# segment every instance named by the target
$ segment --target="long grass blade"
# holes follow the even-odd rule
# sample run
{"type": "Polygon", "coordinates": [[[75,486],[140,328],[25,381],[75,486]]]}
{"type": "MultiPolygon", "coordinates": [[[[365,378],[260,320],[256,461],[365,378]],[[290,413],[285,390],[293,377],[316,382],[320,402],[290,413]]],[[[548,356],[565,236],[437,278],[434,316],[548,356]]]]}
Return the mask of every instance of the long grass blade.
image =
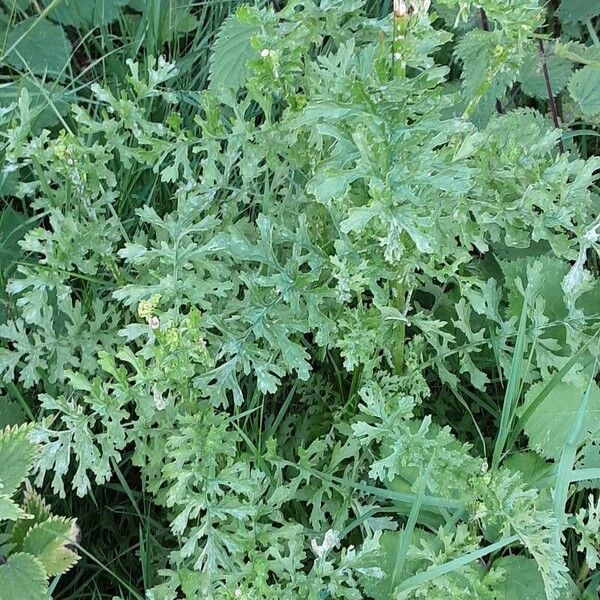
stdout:
{"type": "MultiPolygon", "coordinates": [[[[411,493],[397,492],[390,490],[326,474],[315,469],[300,466],[292,462],[279,459],[275,463],[305,471],[318,478],[324,481],[336,484],[340,486],[364,492],[377,497],[406,504],[413,505],[417,498],[416,494],[411,493]]],[[[453,512],[459,509],[464,515],[467,509],[461,501],[435,496],[424,495],[422,501],[422,506],[426,508],[437,510],[444,510],[453,512]]]]}
{"type": "Polygon", "coordinates": [[[430,460],[428,465],[420,480],[415,501],[411,509],[408,520],[404,529],[400,536],[396,554],[396,559],[391,580],[391,589],[393,590],[396,586],[398,578],[402,573],[405,563],[408,550],[412,540],[414,529],[416,525],[419,513],[423,504],[423,500],[431,472],[435,455],[430,460]]]}
{"type": "Polygon", "coordinates": [[[501,415],[501,420],[492,459],[492,467],[497,468],[501,460],[511,428],[514,417],[522,375],[523,357],[525,346],[528,300],[528,296],[526,295],[523,303],[511,367],[501,415]]]}
{"type": "Polygon", "coordinates": [[[565,519],[565,507],[568,496],[568,491],[571,480],[570,478],[575,460],[582,428],[589,401],[590,390],[592,381],[583,395],[579,408],[576,421],[572,431],[561,454],[556,479],[553,507],[557,523],[553,538],[556,544],[560,543],[561,536],[565,519]]]}
{"type": "Polygon", "coordinates": [[[396,591],[401,592],[409,592],[419,587],[432,580],[451,572],[455,571],[472,562],[478,560],[511,544],[519,540],[517,535],[505,537],[492,544],[440,565],[406,579],[397,587],[396,591]]]}

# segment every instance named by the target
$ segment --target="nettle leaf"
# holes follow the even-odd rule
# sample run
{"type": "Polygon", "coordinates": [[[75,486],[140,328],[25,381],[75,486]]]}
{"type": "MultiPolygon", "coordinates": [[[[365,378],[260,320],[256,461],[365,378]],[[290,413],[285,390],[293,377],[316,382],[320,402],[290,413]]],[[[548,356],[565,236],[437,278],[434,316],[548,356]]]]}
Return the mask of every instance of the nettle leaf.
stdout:
{"type": "Polygon", "coordinates": [[[61,74],[69,62],[72,50],[71,45],[62,27],[47,20],[33,17],[22,21],[12,28],[6,38],[5,48],[9,49],[15,44],[14,48],[6,55],[5,60],[12,66],[26,73],[30,71],[37,75],[56,77],[61,74]]]}
{"type": "MultiPolygon", "coordinates": [[[[525,425],[525,431],[529,438],[531,446],[539,451],[543,456],[553,459],[558,459],[575,425],[581,401],[586,391],[585,387],[581,387],[561,382],[552,390],[534,410],[525,425]]],[[[592,383],[590,391],[588,406],[584,419],[579,443],[583,443],[590,435],[600,431],[600,390],[596,384],[592,383]]],[[[533,402],[544,385],[540,383],[532,387],[526,396],[526,401],[521,410],[526,410],[528,405],[533,402]]]]}
{"type": "Polygon", "coordinates": [[[503,64],[496,64],[495,49],[503,43],[502,34],[499,30],[488,32],[476,28],[462,37],[456,46],[455,53],[462,63],[463,67],[462,79],[464,100],[477,108],[476,120],[483,123],[487,122],[495,110],[495,101],[503,97],[507,89],[517,78],[520,66],[507,59],[503,64]]]}
{"type": "Polygon", "coordinates": [[[565,23],[579,21],[584,22],[600,14],[600,4],[591,0],[561,0],[558,11],[558,15],[561,21],[565,23]]]}
{"type": "MultiPolygon", "coordinates": [[[[531,53],[524,61],[519,77],[523,92],[529,96],[546,100],[548,96],[547,88],[542,69],[542,62],[540,57],[535,48],[532,47],[531,53]]],[[[573,66],[572,62],[555,55],[551,55],[546,57],[546,62],[552,88],[553,94],[559,94],[566,86],[573,70],[573,66]]]]}
{"type": "Polygon", "coordinates": [[[22,484],[32,467],[37,453],[37,447],[29,440],[30,426],[19,426],[21,427],[8,428],[0,433],[0,490],[5,494],[11,494],[15,492],[18,486],[22,484]]]}
{"type": "Polygon", "coordinates": [[[589,46],[579,42],[573,41],[568,41],[564,43],[557,41],[554,48],[554,51],[557,56],[563,57],[577,64],[592,65],[596,67],[600,67],[600,47],[594,46],[589,46]]]}
{"type": "Polygon", "coordinates": [[[15,521],[26,517],[27,513],[16,504],[10,497],[6,495],[0,494],[0,521],[4,520],[8,520],[15,521]]]}
{"type": "Polygon", "coordinates": [[[574,73],[569,82],[568,89],[571,95],[584,115],[593,116],[600,113],[600,68],[592,65],[587,65],[574,73]]]}
{"type": "Polygon", "coordinates": [[[233,14],[223,24],[217,36],[210,59],[210,89],[227,88],[238,89],[244,85],[250,73],[249,69],[246,64],[249,60],[258,56],[257,52],[252,48],[251,37],[257,30],[256,26],[247,23],[243,23],[233,14]]]}
{"type": "Polygon", "coordinates": [[[47,576],[51,577],[67,571],[79,560],[79,556],[67,546],[75,540],[75,525],[74,521],[64,519],[60,517],[53,517],[32,527],[27,534],[23,542],[23,550],[39,559],[44,567],[47,576]]]}
{"type": "Polygon", "coordinates": [[[52,517],[50,509],[41,496],[31,488],[27,488],[22,504],[23,510],[27,512],[28,518],[20,520],[12,526],[10,537],[11,542],[17,550],[22,550],[24,540],[27,534],[34,526],[44,522],[52,517]]]}
{"type": "Polygon", "coordinates": [[[42,563],[38,559],[31,555],[26,553],[17,553],[8,557],[5,564],[0,565],[0,600],[42,600],[47,589],[46,576],[42,563]]]}

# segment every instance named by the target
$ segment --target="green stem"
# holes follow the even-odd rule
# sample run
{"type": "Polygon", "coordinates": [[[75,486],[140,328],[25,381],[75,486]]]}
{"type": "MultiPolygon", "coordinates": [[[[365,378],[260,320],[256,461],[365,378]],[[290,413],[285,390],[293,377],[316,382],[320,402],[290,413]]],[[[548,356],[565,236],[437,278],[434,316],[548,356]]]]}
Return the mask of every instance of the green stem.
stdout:
{"type": "MultiPolygon", "coordinates": [[[[397,336],[394,341],[392,349],[392,358],[394,366],[394,371],[396,375],[402,374],[404,367],[405,344],[406,332],[406,324],[401,320],[396,330],[397,336]]],[[[405,303],[406,291],[403,285],[397,283],[394,287],[396,293],[396,297],[392,301],[393,306],[399,310],[403,310],[405,307],[405,303]]]]}

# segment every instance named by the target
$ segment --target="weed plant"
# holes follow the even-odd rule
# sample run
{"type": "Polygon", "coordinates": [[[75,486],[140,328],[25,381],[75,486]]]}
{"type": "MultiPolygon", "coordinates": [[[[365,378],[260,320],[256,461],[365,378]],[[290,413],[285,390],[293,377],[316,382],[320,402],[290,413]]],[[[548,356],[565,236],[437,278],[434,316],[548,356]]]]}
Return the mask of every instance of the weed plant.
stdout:
{"type": "Polygon", "coordinates": [[[600,536],[599,242],[600,8],[595,2],[519,0],[395,0],[291,0],[277,4],[176,0],[5,0],[0,3],[0,152],[3,160],[0,214],[0,600],[148,599],[556,600],[597,598],[600,536]]]}

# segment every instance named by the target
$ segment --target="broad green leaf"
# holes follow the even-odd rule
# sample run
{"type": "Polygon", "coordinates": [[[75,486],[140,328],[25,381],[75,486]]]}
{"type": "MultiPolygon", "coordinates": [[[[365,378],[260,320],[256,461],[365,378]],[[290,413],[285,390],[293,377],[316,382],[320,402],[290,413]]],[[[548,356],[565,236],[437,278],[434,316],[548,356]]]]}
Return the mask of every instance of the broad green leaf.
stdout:
{"type": "Polygon", "coordinates": [[[534,488],[538,488],[540,483],[545,479],[551,470],[552,464],[548,462],[534,452],[530,451],[526,451],[511,455],[503,462],[504,466],[514,471],[518,471],[522,474],[523,480],[527,483],[528,487],[534,488]]]}
{"type": "Polygon", "coordinates": [[[37,75],[59,76],[69,63],[72,50],[71,45],[62,27],[44,19],[30,18],[22,21],[12,28],[7,37],[5,47],[7,54],[4,59],[12,66],[24,73],[30,71],[37,75]]]}
{"type": "Polygon", "coordinates": [[[497,589],[499,598],[509,600],[541,600],[546,597],[545,593],[544,584],[542,577],[538,570],[537,565],[535,560],[521,556],[506,556],[498,559],[493,562],[493,567],[504,570],[504,578],[499,584],[497,589]]]}
{"type": "MultiPolygon", "coordinates": [[[[527,56],[523,64],[519,77],[523,92],[529,96],[546,100],[548,97],[546,82],[543,74],[541,59],[535,48],[532,48],[531,54],[527,56]]],[[[566,86],[573,70],[573,66],[571,62],[563,58],[553,55],[551,55],[546,58],[547,67],[553,93],[555,95],[559,94],[566,86]]]]}
{"type": "MultiPolygon", "coordinates": [[[[596,441],[589,441],[584,447],[581,452],[581,457],[578,462],[577,466],[582,470],[589,472],[598,472],[600,469],[600,444],[596,441]]],[[[595,478],[587,481],[585,480],[579,485],[582,487],[591,487],[600,488],[600,478],[595,478]]]]}
{"type": "Polygon", "coordinates": [[[96,26],[105,25],[113,22],[119,17],[121,8],[127,4],[129,0],[63,0],[48,16],[54,20],[65,26],[71,26],[77,28],[84,28],[88,29],[91,26],[96,26]]]}
{"type": "Polygon", "coordinates": [[[465,554],[457,558],[448,561],[444,563],[428,569],[404,580],[397,589],[403,592],[408,592],[417,589],[422,585],[436,578],[456,571],[473,561],[477,561],[486,556],[518,541],[518,536],[512,536],[508,537],[504,537],[494,543],[474,551],[465,554]]]}
{"type": "Polygon", "coordinates": [[[46,576],[42,564],[37,558],[25,553],[18,553],[9,556],[5,564],[0,565],[0,600],[43,600],[47,586],[46,581],[46,576]]]}
{"type": "MultiPolygon", "coordinates": [[[[531,446],[547,458],[558,459],[576,423],[580,402],[586,390],[567,383],[559,383],[553,389],[536,408],[531,414],[525,425],[525,431],[529,438],[531,446]]],[[[589,401],[578,442],[580,445],[591,434],[600,430],[600,390],[596,384],[592,384],[590,392],[589,401]]],[[[526,410],[529,403],[533,402],[544,384],[537,384],[529,390],[522,411],[526,410]]]]}
{"type": "Polygon", "coordinates": [[[577,21],[584,22],[600,14],[600,3],[594,0],[561,0],[558,12],[558,16],[563,23],[577,21]]]}
{"type": "Polygon", "coordinates": [[[417,496],[410,512],[408,520],[398,542],[396,549],[394,565],[391,576],[391,590],[395,588],[403,571],[406,561],[408,551],[413,539],[413,535],[429,479],[434,461],[435,456],[432,456],[424,473],[421,474],[417,492],[417,496]]]}
{"type": "Polygon", "coordinates": [[[29,434],[30,428],[27,426],[8,428],[0,433],[0,488],[4,494],[12,494],[17,488],[26,478],[33,464],[37,451],[36,446],[29,441],[29,434]]]}
{"type": "Polygon", "coordinates": [[[254,25],[240,22],[236,16],[232,14],[223,24],[217,36],[210,59],[210,89],[227,88],[238,89],[244,85],[250,73],[249,69],[246,64],[250,59],[258,57],[258,53],[251,47],[251,37],[257,30],[254,25]]]}
{"type": "MultiPolygon", "coordinates": [[[[383,532],[379,541],[379,548],[372,560],[372,564],[383,571],[383,577],[364,577],[363,584],[368,594],[376,600],[387,600],[393,596],[392,576],[397,558],[398,550],[403,538],[404,530],[383,532]]],[[[441,544],[440,540],[424,529],[416,528],[413,533],[412,539],[413,545],[426,544],[436,551],[440,550],[441,544]]],[[[413,574],[417,563],[413,560],[408,566],[405,573],[413,574]]]]}
{"type": "MultiPolygon", "coordinates": [[[[26,416],[24,411],[20,404],[15,400],[10,399],[8,396],[0,396],[0,430],[10,426],[19,425],[23,424],[26,420],[26,416]]],[[[3,309],[0,306],[0,317],[3,309]]]]}
{"type": "Polygon", "coordinates": [[[587,65],[574,73],[569,82],[568,87],[570,94],[577,103],[582,113],[589,116],[593,116],[600,113],[600,68],[591,65],[587,65]]]}
{"type": "Polygon", "coordinates": [[[71,568],[79,559],[78,555],[66,546],[74,541],[74,522],[57,517],[53,517],[31,528],[23,541],[23,551],[31,554],[40,560],[48,576],[51,577],[65,572],[71,568]]]}
{"type": "MultiPolygon", "coordinates": [[[[176,39],[194,30],[198,25],[198,21],[192,11],[197,4],[190,0],[153,0],[153,4],[149,7],[149,0],[128,0],[127,6],[145,15],[142,19],[151,21],[155,29],[150,35],[151,39],[161,45],[167,41],[176,39]],[[153,40],[155,34],[158,39],[153,40]]],[[[193,53],[189,53],[183,57],[183,62],[178,62],[179,66],[185,64],[185,60],[192,57],[193,53]]],[[[130,19],[134,15],[124,15],[130,19]]],[[[146,36],[146,43],[150,40],[146,36]]]]}

